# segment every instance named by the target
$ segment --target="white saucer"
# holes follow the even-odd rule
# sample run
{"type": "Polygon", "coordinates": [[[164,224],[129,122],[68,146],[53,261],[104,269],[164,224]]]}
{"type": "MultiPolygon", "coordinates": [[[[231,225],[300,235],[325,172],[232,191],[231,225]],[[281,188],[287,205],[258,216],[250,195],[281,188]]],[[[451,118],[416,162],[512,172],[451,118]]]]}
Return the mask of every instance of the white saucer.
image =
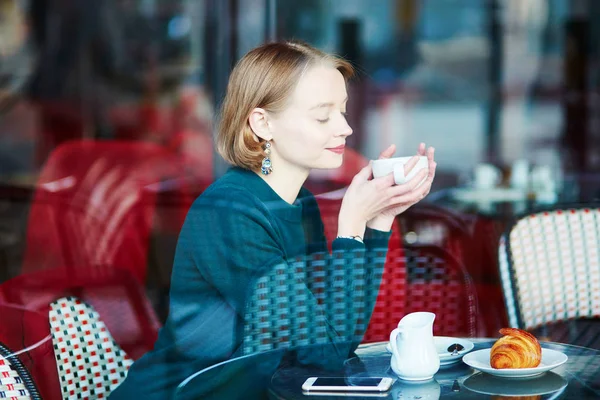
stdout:
{"type": "Polygon", "coordinates": [[[568,358],[564,353],[554,350],[542,348],[542,359],[540,365],[534,368],[508,369],[496,369],[491,367],[490,362],[490,354],[491,348],[476,351],[466,355],[463,358],[463,362],[475,369],[495,376],[507,378],[523,378],[536,376],[555,368],[566,362],[568,358]]]}
{"type": "MultiPolygon", "coordinates": [[[[434,336],[434,341],[440,360],[440,367],[451,365],[460,361],[462,357],[474,348],[474,344],[470,341],[466,339],[442,336],[434,336]],[[455,355],[447,351],[449,346],[457,343],[464,347],[464,348],[455,355]]],[[[392,353],[389,341],[386,345],[386,352],[392,353]]]]}
{"type": "Polygon", "coordinates": [[[508,188],[492,188],[488,189],[476,188],[457,188],[452,190],[452,197],[458,201],[475,203],[484,202],[509,202],[522,201],[526,200],[526,191],[520,189],[508,188]]]}
{"type": "Polygon", "coordinates": [[[538,377],[527,379],[517,379],[508,384],[504,378],[497,377],[482,373],[478,373],[469,377],[463,382],[463,386],[471,391],[487,395],[510,396],[539,396],[552,393],[563,390],[567,387],[568,383],[564,378],[554,372],[549,372],[538,377]]]}

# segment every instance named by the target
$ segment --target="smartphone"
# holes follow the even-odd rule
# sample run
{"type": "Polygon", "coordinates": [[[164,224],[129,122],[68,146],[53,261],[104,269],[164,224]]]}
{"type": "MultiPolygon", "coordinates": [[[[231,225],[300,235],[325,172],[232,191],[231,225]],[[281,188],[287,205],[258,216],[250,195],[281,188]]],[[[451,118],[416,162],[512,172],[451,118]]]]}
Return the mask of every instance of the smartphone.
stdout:
{"type": "Polygon", "coordinates": [[[362,398],[390,399],[392,395],[390,391],[384,392],[351,392],[329,391],[302,391],[303,395],[308,397],[312,396],[316,396],[323,397],[329,396],[337,398],[343,397],[362,398]]]}
{"type": "Polygon", "coordinates": [[[306,392],[316,391],[325,392],[385,392],[389,390],[394,382],[394,378],[384,377],[354,377],[350,378],[340,377],[311,377],[306,380],[302,386],[302,390],[306,392]]]}

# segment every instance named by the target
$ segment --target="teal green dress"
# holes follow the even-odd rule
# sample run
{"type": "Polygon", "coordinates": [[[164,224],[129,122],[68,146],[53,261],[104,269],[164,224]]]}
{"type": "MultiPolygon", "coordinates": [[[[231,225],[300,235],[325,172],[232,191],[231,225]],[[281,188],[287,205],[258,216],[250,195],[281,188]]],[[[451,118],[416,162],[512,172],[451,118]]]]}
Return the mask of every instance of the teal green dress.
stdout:
{"type": "MultiPolygon", "coordinates": [[[[335,239],[329,254],[317,201],[304,187],[293,205],[281,199],[262,178],[253,172],[234,167],[207,189],[194,203],[189,211],[179,236],[172,273],[169,315],[153,349],[133,364],[126,379],[111,395],[110,399],[163,399],[172,397],[178,385],[189,376],[212,365],[256,351],[264,351],[289,346],[301,363],[329,365],[347,357],[357,346],[369,320],[381,278],[390,233],[367,229],[364,244],[353,239],[335,239]],[[283,308],[276,298],[281,289],[273,286],[273,282],[285,283],[281,276],[292,269],[301,275],[293,274],[286,298],[287,315],[277,313],[283,308]],[[265,311],[276,325],[280,320],[289,321],[272,332],[274,340],[255,339],[253,333],[265,333],[258,320],[264,321],[265,311]],[[363,294],[352,317],[347,316],[348,304],[358,302],[352,296],[354,292],[363,294]],[[276,337],[281,330],[287,332],[285,337],[276,337]],[[329,302],[336,296],[341,300],[337,302],[329,302]],[[343,303],[344,295],[350,303],[343,303]],[[322,350],[315,351],[315,344],[322,350]],[[341,310],[347,315],[339,315],[341,310]]],[[[213,392],[215,382],[207,382],[206,392],[213,392]]]]}

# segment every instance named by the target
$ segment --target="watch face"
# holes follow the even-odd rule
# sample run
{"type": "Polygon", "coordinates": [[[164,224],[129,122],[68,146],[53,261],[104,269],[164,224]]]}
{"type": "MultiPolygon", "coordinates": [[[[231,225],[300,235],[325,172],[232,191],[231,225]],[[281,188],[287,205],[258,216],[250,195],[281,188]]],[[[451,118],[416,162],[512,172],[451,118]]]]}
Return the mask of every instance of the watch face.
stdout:
{"type": "Polygon", "coordinates": [[[20,93],[31,74],[33,66],[31,49],[29,43],[27,31],[24,1],[14,0],[0,0],[0,111],[6,109],[20,93]]]}

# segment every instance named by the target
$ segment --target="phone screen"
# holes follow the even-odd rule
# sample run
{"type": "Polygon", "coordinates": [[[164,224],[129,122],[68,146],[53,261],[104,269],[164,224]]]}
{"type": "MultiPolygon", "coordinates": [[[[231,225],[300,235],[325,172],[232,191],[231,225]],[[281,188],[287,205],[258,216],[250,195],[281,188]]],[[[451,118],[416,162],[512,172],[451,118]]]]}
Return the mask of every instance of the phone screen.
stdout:
{"type": "Polygon", "coordinates": [[[365,378],[354,377],[349,379],[341,377],[318,377],[312,386],[315,388],[331,386],[344,387],[360,386],[365,387],[371,387],[376,388],[381,382],[382,378],[377,378],[363,377],[365,378]]]}

